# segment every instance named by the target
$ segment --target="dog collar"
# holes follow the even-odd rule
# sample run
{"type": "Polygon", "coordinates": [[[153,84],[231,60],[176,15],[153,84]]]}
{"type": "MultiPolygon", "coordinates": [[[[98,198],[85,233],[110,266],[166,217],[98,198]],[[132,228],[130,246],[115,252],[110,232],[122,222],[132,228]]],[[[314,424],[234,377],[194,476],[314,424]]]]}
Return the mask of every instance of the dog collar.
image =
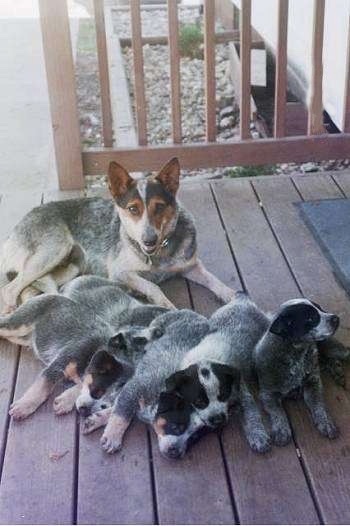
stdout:
{"type": "Polygon", "coordinates": [[[169,245],[170,239],[169,237],[165,238],[161,244],[156,251],[152,254],[148,254],[144,252],[138,242],[134,240],[129,236],[128,236],[130,244],[135,248],[139,255],[143,255],[145,258],[145,263],[150,266],[154,265],[152,258],[158,256],[161,249],[166,247],[169,245]]]}

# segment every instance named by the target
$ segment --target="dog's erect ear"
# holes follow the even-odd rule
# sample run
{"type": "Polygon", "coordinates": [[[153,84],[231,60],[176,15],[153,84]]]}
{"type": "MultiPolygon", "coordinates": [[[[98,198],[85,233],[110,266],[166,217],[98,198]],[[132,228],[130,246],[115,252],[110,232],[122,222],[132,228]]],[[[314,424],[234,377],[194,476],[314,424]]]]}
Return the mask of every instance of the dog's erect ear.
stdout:
{"type": "Polygon", "coordinates": [[[116,378],[122,374],[123,370],[123,364],[119,361],[107,351],[103,349],[96,352],[91,359],[88,369],[96,374],[113,376],[113,378],[116,378]]]}
{"type": "Polygon", "coordinates": [[[125,337],[123,333],[117,333],[117,334],[110,338],[108,342],[108,349],[113,352],[118,351],[125,351],[127,348],[127,343],[125,337]]]}
{"type": "Polygon", "coordinates": [[[177,158],[173,158],[163,166],[158,174],[155,179],[159,181],[168,192],[175,196],[179,187],[180,170],[180,166],[179,162],[177,158]]]}
{"type": "Polygon", "coordinates": [[[124,168],[116,162],[112,161],[109,166],[108,173],[108,185],[111,195],[116,199],[124,195],[130,187],[134,182],[134,180],[124,168]]]}

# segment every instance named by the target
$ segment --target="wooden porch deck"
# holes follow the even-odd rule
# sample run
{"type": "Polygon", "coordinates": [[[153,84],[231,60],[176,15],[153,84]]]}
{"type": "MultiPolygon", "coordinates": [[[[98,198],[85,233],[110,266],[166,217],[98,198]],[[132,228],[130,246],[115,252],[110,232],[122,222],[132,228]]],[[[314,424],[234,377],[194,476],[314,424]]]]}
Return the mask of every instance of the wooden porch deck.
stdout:
{"type": "MultiPolygon", "coordinates": [[[[144,426],[136,422],[128,433],[122,453],[109,457],[99,447],[100,431],[86,437],[79,434],[79,420],[76,414],[58,418],[51,412],[52,399],[27,421],[17,423],[10,421],[7,415],[10,402],[21,394],[40,370],[40,365],[28,351],[1,341],[0,358],[0,459],[1,476],[0,499],[0,522],[14,524],[158,523],[162,524],[305,523],[350,523],[350,394],[326,381],[326,394],[330,409],[341,430],[340,438],[332,442],[320,437],[311,425],[304,406],[298,402],[288,402],[288,411],[294,432],[294,442],[287,447],[274,449],[264,457],[251,453],[237,424],[232,422],[220,436],[213,433],[194,446],[183,460],[171,462],[160,457],[154,437],[144,426]]],[[[209,183],[185,183],[182,187],[182,200],[197,218],[200,252],[206,265],[229,285],[235,288],[245,287],[262,308],[273,309],[288,298],[304,294],[341,315],[340,339],[350,345],[350,300],[335,279],[331,268],[318,246],[300,218],[294,203],[303,200],[350,196],[350,172],[332,175],[315,175],[232,180],[209,183]]],[[[1,242],[22,215],[40,202],[70,196],[68,192],[45,195],[39,193],[3,196],[0,205],[0,236],[1,242]]],[[[178,307],[190,306],[208,315],[218,305],[210,293],[198,286],[177,280],[165,286],[178,307]]]]}

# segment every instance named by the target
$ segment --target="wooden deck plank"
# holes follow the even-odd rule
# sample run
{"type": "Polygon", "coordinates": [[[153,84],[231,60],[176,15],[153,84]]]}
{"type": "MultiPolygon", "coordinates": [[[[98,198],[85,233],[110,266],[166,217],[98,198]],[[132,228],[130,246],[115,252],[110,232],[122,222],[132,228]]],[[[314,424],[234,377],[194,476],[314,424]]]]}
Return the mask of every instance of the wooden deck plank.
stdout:
{"type": "Polygon", "coordinates": [[[128,430],[122,451],[112,456],[108,455],[102,450],[99,442],[102,431],[97,431],[88,436],[80,435],[79,459],[78,499],[77,524],[152,524],[154,520],[154,515],[148,451],[147,433],[144,425],[138,422],[128,430]]]}
{"type": "MultiPolygon", "coordinates": [[[[52,400],[45,404],[31,417],[22,422],[11,421],[4,461],[2,484],[0,490],[0,524],[71,524],[73,519],[73,484],[75,437],[70,424],[73,415],[61,418],[55,418],[52,409],[52,400]]],[[[17,383],[15,393],[15,399],[19,398],[25,390],[33,381],[42,368],[42,364],[33,358],[31,351],[23,350],[21,354],[17,383]]]]}
{"type": "MultiPolygon", "coordinates": [[[[289,403],[289,410],[296,437],[314,492],[322,518],[325,523],[347,523],[350,519],[350,514],[348,505],[350,492],[349,487],[349,474],[350,470],[348,448],[350,437],[350,429],[348,417],[350,411],[349,398],[345,391],[326,380],[326,400],[331,413],[340,427],[341,435],[337,440],[331,442],[319,435],[311,424],[305,406],[300,402],[296,404],[289,403]]],[[[301,199],[291,183],[284,181],[283,185],[277,180],[274,185],[255,183],[256,187],[272,225],[297,278],[302,291],[306,296],[314,298],[320,303],[340,314],[341,318],[341,326],[339,333],[344,343],[349,344],[349,327],[350,303],[345,293],[335,280],[330,266],[322,254],[316,242],[300,217],[294,203],[301,199]]],[[[317,199],[332,197],[339,190],[329,185],[329,180],[315,177],[298,179],[298,189],[303,195],[317,199]]]]}
{"type": "MultiPolygon", "coordinates": [[[[75,415],[69,415],[59,419],[54,417],[52,409],[52,396],[49,401],[32,416],[20,423],[11,421],[9,429],[7,447],[5,452],[2,483],[0,494],[0,523],[48,523],[52,522],[69,524],[74,518],[74,497],[75,443],[75,415]],[[23,469],[31,474],[31,483],[28,485],[28,478],[23,477],[23,469]],[[64,455],[56,461],[51,455],[64,455]],[[22,461],[18,463],[17,458],[19,454],[23,455],[22,461]],[[41,445],[37,448],[33,447],[36,443],[41,445]]],[[[41,363],[34,358],[32,351],[24,349],[21,353],[16,389],[14,399],[18,398],[32,382],[42,368],[41,363]]],[[[12,211],[8,217],[13,227],[24,213],[47,198],[40,193],[31,193],[25,192],[18,200],[18,195],[11,196],[4,203],[6,211],[12,211]]],[[[61,193],[51,194],[51,199],[58,199],[70,193],[61,193]]]]}
{"type": "MultiPolygon", "coordinates": [[[[158,505],[159,524],[234,524],[234,518],[218,439],[216,434],[212,433],[203,438],[199,443],[193,446],[183,459],[174,461],[167,460],[160,455],[155,437],[152,432],[152,440],[153,462],[155,479],[156,497],[158,505]]],[[[187,288],[183,279],[169,281],[164,288],[168,295],[179,307],[186,308],[191,307],[187,288]]]]}
{"type": "MultiPolygon", "coordinates": [[[[241,523],[313,523],[318,523],[318,517],[299,461],[293,443],[284,448],[275,448],[268,454],[259,456],[250,451],[241,432],[232,426],[225,429],[223,439],[238,512],[241,523]]],[[[297,288],[261,210],[249,182],[244,180],[236,180],[212,184],[234,252],[249,294],[264,308],[273,309],[287,298],[297,295],[297,288]]]]}
{"type": "MultiPolygon", "coordinates": [[[[12,400],[17,374],[17,370],[19,358],[19,347],[4,340],[0,340],[0,473],[2,470],[8,434],[9,420],[8,410],[12,400]]],[[[3,195],[1,199],[0,210],[0,222],[1,226],[0,235],[0,243],[3,243],[10,233],[12,228],[22,217],[27,212],[35,205],[40,203],[42,197],[42,193],[30,193],[22,191],[12,195],[3,195]]],[[[2,310],[2,301],[0,297],[0,306],[2,310]]]]}

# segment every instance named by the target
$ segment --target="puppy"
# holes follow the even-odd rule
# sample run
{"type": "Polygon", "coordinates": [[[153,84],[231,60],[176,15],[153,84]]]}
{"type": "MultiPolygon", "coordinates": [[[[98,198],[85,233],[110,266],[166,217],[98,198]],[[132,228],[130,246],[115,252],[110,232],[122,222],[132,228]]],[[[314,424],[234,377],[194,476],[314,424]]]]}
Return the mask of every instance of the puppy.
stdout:
{"type": "Polygon", "coordinates": [[[134,180],[123,167],[114,162],[109,163],[108,184],[113,200],[98,198],[84,198],[48,203],[32,210],[21,220],[5,243],[0,263],[2,294],[8,310],[41,291],[51,293],[57,292],[58,287],[65,284],[81,273],[92,274],[121,281],[134,291],[145,296],[151,302],[168,308],[174,307],[158,286],[161,281],[178,274],[182,275],[210,289],[225,302],[231,299],[233,291],[205,269],[197,255],[196,232],[192,216],[180,206],[176,196],[179,185],[180,170],[179,161],[175,157],[165,165],[157,175],[139,180],[134,180]]]}
{"type": "MultiPolygon", "coordinates": [[[[99,354],[94,358],[95,353],[106,352],[109,341],[123,325],[136,324],[146,326],[158,315],[166,311],[164,308],[143,304],[123,291],[117,284],[103,278],[84,276],[75,279],[67,285],[62,295],[43,294],[29,300],[10,315],[0,317],[0,336],[17,343],[32,346],[35,353],[45,366],[38,378],[19,400],[15,401],[10,408],[10,415],[17,419],[25,418],[34,412],[48,397],[58,382],[65,379],[74,382],[74,386],[54,399],[54,412],[59,415],[72,410],[81,388],[81,379],[92,357],[97,363],[99,354]]],[[[113,380],[119,379],[122,384],[133,373],[133,364],[139,356],[136,351],[134,356],[120,355],[121,365],[118,371],[110,370],[109,372],[113,380]]]]}
{"type": "MultiPolygon", "coordinates": [[[[209,330],[208,319],[187,309],[175,312],[169,312],[155,318],[148,329],[133,333],[136,337],[157,338],[147,343],[145,355],[140,361],[133,376],[120,391],[113,408],[91,416],[85,423],[84,431],[89,432],[108,422],[101,440],[102,448],[110,454],[121,448],[124,434],[135,413],[142,420],[151,424],[157,435],[160,450],[163,455],[172,458],[183,456],[190,440],[206,426],[199,416],[195,406],[187,397],[173,390],[173,383],[182,361],[188,350],[199,343],[209,330]]],[[[228,382],[234,391],[239,389],[239,374],[233,368],[225,367],[225,374],[229,377],[228,382]]],[[[194,386],[189,378],[189,388],[195,401],[206,397],[204,387],[198,383],[194,386]]],[[[217,364],[217,370],[221,370],[221,364],[217,364]]]]}
{"type": "Polygon", "coordinates": [[[339,325],[339,319],[337,315],[325,312],[320,306],[306,299],[294,299],[283,304],[275,315],[269,321],[268,327],[261,339],[258,343],[254,352],[254,362],[260,389],[260,397],[270,419],[273,439],[277,445],[286,445],[291,439],[292,435],[287,416],[281,403],[284,398],[293,393],[300,391],[309,410],[314,424],[322,435],[331,439],[338,435],[337,429],[328,413],[324,403],[322,383],[320,374],[317,343],[322,342],[333,336],[339,325]]]}
{"type": "Polygon", "coordinates": [[[240,372],[241,380],[237,397],[239,403],[238,407],[245,436],[251,448],[256,452],[263,453],[270,449],[270,438],[265,429],[259,409],[252,393],[254,378],[252,355],[252,351],[266,329],[268,325],[266,317],[244,293],[236,293],[236,297],[232,302],[216,311],[209,320],[210,331],[199,344],[186,354],[182,363],[182,369],[174,380],[174,389],[194,404],[200,417],[207,426],[223,424],[227,421],[230,407],[234,401],[230,395],[230,385],[228,381],[227,370],[231,367],[240,372]],[[199,379],[192,379],[192,384],[199,381],[205,391],[206,399],[194,401],[192,394],[188,390],[187,376],[195,371],[199,379]]]}

